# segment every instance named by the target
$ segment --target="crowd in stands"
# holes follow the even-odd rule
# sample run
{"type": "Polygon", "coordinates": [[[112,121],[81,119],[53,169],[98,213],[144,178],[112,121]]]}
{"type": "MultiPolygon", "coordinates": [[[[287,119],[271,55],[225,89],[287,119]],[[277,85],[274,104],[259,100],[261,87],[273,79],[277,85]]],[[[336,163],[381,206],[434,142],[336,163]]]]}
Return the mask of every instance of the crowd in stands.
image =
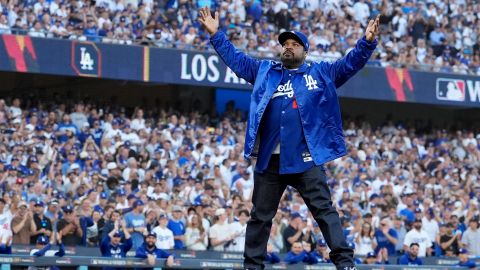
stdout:
{"type": "MultiPolygon", "coordinates": [[[[116,105],[97,107],[94,101],[42,101],[14,99],[0,100],[0,253],[8,253],[12,245],[48,243],[48,239],[61,239],[60,245],[97,247],[114,257],[125,255],[126,246],[136,251],[148,244],[162,250],[207,250],[242,252],[252,196],[254,164],[243,159],[245,121],[241,112],[229,109],[221,118],[195,112],[181,114],[172,110],[135,108],[131,116],[125,108],[116,105]],[[109,251],[109,245],[117,245],[117,252],[109,251]]],[[[364,122],[345,121],[345,136],[350,154],[325,165],[333,202],[338,210],[348,243],[366,263],[388,263],[391,256],[403,256],[403,261],[411,262],[426,256],[457,256],[461,254],[480,256],[479,204],[480,186],[478,169],[480,165],[480,135],[470,130],[431,130],[424,132],[412,125],[389,122],[375,128],[364,122]]],[[[317,224],[312,218],[301,197],[293,188],[287,188],[273,222],[268,248],[268,259],[277,263],[279,253],[287,253],[286,262],[328,262],[328,247],[317,224]]]]}
{"type": "Polygon", "coordinates": [[[480,4],[474,0],[403,0],[399,1],[377,0],[301,0],[295,1],[277,0],[181,1],[123,0],[74,0],[70,1],[56,0],[13,0],[0,2],[0,33],[26,34],[36,37],[48,37],[97,41],[124,44],[140,44],[183,49],[210,49],[208,35],[200,26],[197,20],[197,9],[206,6],[220,13],[220,29],[227,33],[237,47],[257,57],[276,57],[280,50],[276,36],[286,29],[294,29],[304,32],[309,38],[311,47],[308,60],[335,60],[347,53],[363,35],[368,20],[381,13],[380,43],[372,59],[372,64],[380,66],[408,67],[431,71],[453,72],[467,74],[480,74],[480,27],[480,4]]]}

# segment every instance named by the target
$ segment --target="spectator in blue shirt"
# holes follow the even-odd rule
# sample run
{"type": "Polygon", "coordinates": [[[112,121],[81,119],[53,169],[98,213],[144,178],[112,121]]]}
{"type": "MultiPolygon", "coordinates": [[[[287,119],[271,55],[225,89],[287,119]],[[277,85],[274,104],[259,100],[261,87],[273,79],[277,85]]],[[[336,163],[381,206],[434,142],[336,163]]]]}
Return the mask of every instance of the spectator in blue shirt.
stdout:
{"type": "MultiPolygon", "coordinates": [[[[147,263],[152,266],[155,265],[157,258],[166,258],[166,266],[169,267],[173,266],[174,262],[174,256],[171,254],[163,250],[156,247],[156,243],[157,237],[156,233],[150,231],[145,238],[143,245],[137,248],[136,252],[135,257],[140,258],[147,259],[147,263]]],[[[147,268],[141,268],[144,269],[149,269],[147,268]]]]}
{"type": "MultiPolygon", "coordinates": [[[[120,222],[116,222],[113,230],[104,238],[102,240],[100,247],[101,253],[103,257],[121,258],[125,258],[127,253],[132,247],[132,241],[131,236],[126,227],[126,224],[124,220],[120,222]],[[119,230],[120,223],[124,233],[125,239],[124,243],[121,244],[122,234],[119,230]]],[[[104,267],[103,270],[121,270],[124,268],[114,268],[104,267]]]]}
{"type": "Polygon", "coordinates": [[[184,243],[185,239],[185,230],[186,232],[185,226],[182,220],[181,220],[183,213],[182,214],[182,209],[179,205],[174,205],[172,208],[172,219],[169,220],[167,227],[173,232],[175,245],[174,246],[175,249],[184,249],[185,247],[184,243]]]}
{"type": "Polygon", "coordinates": [[[279,263],[281,260],[277,253],[273,251],[273,245],[269,243],[267,245],[267,252],[265,261],[268,263],[272,264],[279,263]]]}
{"type": "Polygon", "coordinates": [[[143,213],[144,203],[142,200],[138,199],[133,204],[133,210],[127,214],[126,214],[124,218],[126,223],[126,227],[131,234],[132,238],[133,247],[135,250],[143,244],[144,240],[144,234],[146,231],[146,226],[145,217],[143,213]]]}
{"type": "Polygon", "coordinates": [[[398,240],[397,236],[397,232],[392,228],[390,219],[387,216],[380,221],[380,228],[376,229],[375,234],[374,234],[376,238],[377,242],[377,246],[375,250],[378,253],[380,249],[385,248],[388,250],[388,255],[395,255],[395,244],[396,244],[398,240]]]}
{"type": "Polygon", "coordinates": [[[460,248],[459,251],[459,261],[457,265],[463,267],[467,267],[473,269],[471,268],[476,268],[476,264],[475,261],[469,259],[469,254],[468,250],[464,248],[460,248]]]}
{"type": "Polygon", "coordinates": [[[309,244],[303,245],[302,246],[302,242],[299,241],[292,244],[291,251],[288,252],[286,258],[283,260],[288,264],[295,264],[300,263],[315,264],[318,262],[315,256],[308,250],[310,246],[309,244]],[[308,249],[304,249],[304,247],[306,248],[308,249]]]}
{"type": "Polygon", "coordinates": [[[398,262],[398,264],[403,265],[423,265],[423,264],[422,260],[418,257],[419,245],[418,243],[411,243],[409,247],[409,249],[403,256],[399,257],[398,262]]]}
{"type": "Polygon", "coordinates": [[[317,241],[316,248],[312,253],[313,256],[316,257],[318,263],[330,263],[329,255],[326,241],[324,239],[320,239],[317,241]]]}

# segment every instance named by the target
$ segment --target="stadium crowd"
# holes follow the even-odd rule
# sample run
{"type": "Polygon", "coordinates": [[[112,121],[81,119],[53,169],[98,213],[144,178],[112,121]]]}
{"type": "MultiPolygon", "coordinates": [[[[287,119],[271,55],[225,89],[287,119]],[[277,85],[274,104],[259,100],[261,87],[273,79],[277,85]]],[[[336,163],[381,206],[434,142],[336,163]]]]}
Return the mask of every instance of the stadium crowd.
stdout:
{"type": "MultiPolygon", "coordinates": [[[[229,108],[221,118],[195,112],[180,114],[172,110],[135,108],[132,115],[127,114],[125,108],[118,106],[97,107],[93,101],[44,102],[14,98],[0,101],[0,253],[10,253],[11,245],[45,243],[59,239],[61,245],[99,247],[106,256],[123,257],[130,248],[134,251],[154,245],[161,251],[173,249],[227,251],[242,252],[253,186],[253,164],[242,158],[245,123],[241,112],[229,108]],[[111,253],[110,245],[115,246],[117,251],[111,253]]],[[[402,260],[412,263],[426,256],[460,256],[468,261],[467,255],[480,256],[479,206],[480,188],[478,173],[480,162],[480,135],[470,130],[437,130],[425,132],[411,125],[389,122],[379,127],[373,127],[364,122],[346,121],[345,136],[350,154],[325,165],[333,202],[339,211],[346,237],[358,256],[365,257],[365,263],[388,263],[389,256],[404,256],[402,260]]],[[[294,189],[288,189],[285,193],[273,222],[268,248],[268,257],[271,262],[279,261],[278,253],[288,252],[285,262],[328,262],[328,249],[317,224],[312,218],[302,199],[294,189]]],[[[167,257],[172,254],[160,253],[167,257]]]]}
{"type": "Polygon", "coordinates": [[[381,23],[380,42],[370,64],[381,66],[409,67],[418,69],[469,74],[480,74],[480,27],[480,4],[474,0],[403,0],[399,1],[377,0],[302,0],[296,1],[276,0],[182,1],[122,0],[76,0],[72,1],[54,0],[13,0],[0,2],[0,33],[27,34],[31,36],[86,40],[125,44],[138,44],[185,49],[209,49],[208,34],[202,30],[197,21],[197,9],[206,6],[219,11],[222,31],[226,32],[237,47],[259,57],[275,57],[280,51],[276,36],[285,29],[294,29],[304,32],[309,38],[312,48],[308,56],[310,60],[336,60],[349,51],[362,34],[368,19],[382,13],[381,23]]]}

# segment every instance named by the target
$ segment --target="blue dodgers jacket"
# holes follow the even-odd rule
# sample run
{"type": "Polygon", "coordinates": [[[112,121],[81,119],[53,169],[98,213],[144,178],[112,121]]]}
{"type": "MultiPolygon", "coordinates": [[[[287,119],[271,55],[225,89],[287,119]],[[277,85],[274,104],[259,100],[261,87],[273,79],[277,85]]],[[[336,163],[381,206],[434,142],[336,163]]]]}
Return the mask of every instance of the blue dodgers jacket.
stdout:
{"type": "MultiPolygon", "coordinates": [[[[358,41],[354,49],[341,59],[333,63],[324,62],[305,64],[298,69],[296,73],[303,73],[303,76],[295,76],[292,84],[299,111],[306,142],[315,164],[319,165],[347,154],[344,139],[340,109],[336,89],[342,85],[366,64],[377,44],[377,41],[369,42],[364,37],[358,41]]],[[[259,142],[257,135],[262,116],[274,92],[282,80],[282,64],[271,60],[257,60],[236,49],[223,32],[218,31],[210,39],[212,45],[227,66],[237,75],[253,85],[246,133],[244,157],[248,159],[257,155],[259,142]]]]}

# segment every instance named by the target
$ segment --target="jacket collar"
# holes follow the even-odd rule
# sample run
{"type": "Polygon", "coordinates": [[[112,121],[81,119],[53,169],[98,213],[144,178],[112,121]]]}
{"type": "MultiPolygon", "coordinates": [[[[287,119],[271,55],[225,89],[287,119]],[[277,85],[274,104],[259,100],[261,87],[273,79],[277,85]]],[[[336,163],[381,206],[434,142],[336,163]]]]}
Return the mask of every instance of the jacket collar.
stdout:
{"type": "MultiPolygon", "coordinates": [[[[310,65],[304,62],[296,71],[295,73],[304,73],[307,69],[309,66],[310,65]]],[[[280,70],[285,69],[282,64],[283,63],[277,62],[272,66],[272,69],[276,70],[280,70]]]]}

